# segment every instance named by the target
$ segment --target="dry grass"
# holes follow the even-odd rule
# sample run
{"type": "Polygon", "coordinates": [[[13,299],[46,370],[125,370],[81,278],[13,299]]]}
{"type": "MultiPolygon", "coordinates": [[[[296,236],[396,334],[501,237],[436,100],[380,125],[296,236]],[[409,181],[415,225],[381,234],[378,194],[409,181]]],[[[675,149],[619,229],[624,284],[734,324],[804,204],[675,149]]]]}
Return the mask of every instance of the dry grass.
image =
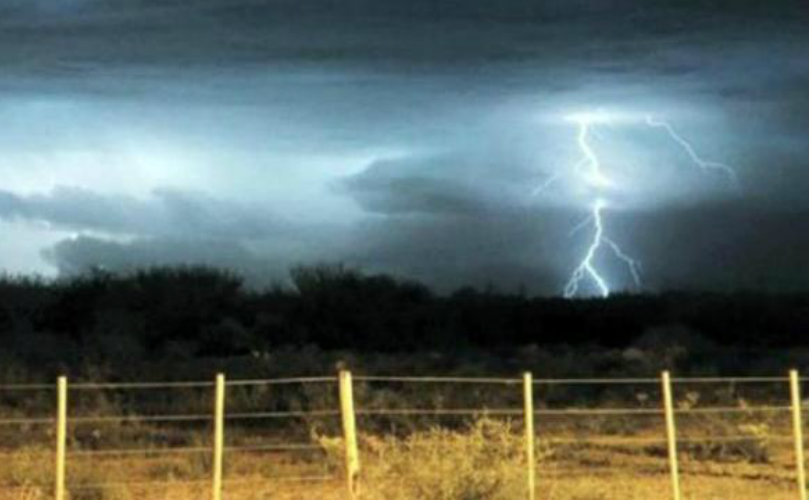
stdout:
{"type": "MultiPolygon", "coordinates": [[[[521,420],[492,419],[466,420],[453,418],[368,416],[360,418],[361,500],[522,500],[528,497],[521,420]]],[[[573,415],[544,415],[537,418],[537,498],[541,500],[650,500],[671,498],[665,442],[643,442],[664,437],[661,414],[573,415]]],[[[71,500],[197,500],[210,498],[210,429],[208,422],[175,424],[115,423],[70,425],[68,484],[71,500]],[[202,448],[202,453],[79,456],[76,451],[177,448],[202,448]]],[[[751,392],[749,404],[736,393],[682,391],[678,406],[699,404],[752,409],[727,415],[695,414],[678,416],[678,436],[692,438],[679,443],[684,500],[776,500],[797,498],[788,413],[756,412],[754,406],[773,402],[751,392]],[[742,439],[731,442],[717,438],[742,435],[742,439]]],[[[229,421],[226,427],[227,446],[259,446],[275,443],[313,444],[317,449],[304,451],[226,451],[226,500],[337,500],[346,498],[342,477],[342,444],[339,418],[304,418],[288,421],[229,421]]],[[[0,426],[0,500],[36,500],[53,498],[52,426],[0,426]]],[[[355,395],[361,408],[422,408],[519,407],[520,391],[503,392],[500,388],[471,388],[441,392],[440,388],[384,387],[358,383],[355,395]]],[[[178,397],[172,392],[159,399],[150,393],[141,399],[125,399],[122,394],[75,393],[70,410],[85,415],[118,415],[143,412],[188,413],[209,412],[211,402],[205,390],[178,397]]],[[[337,407],[334,386],[318,386],[296,391],[291,388],[233,388],[228,394],[229,409],[235,412],[264,410],[303,411],[337,407]]],[[[546,389],[541,400],[554,407],[651,407],[659,396],[620,391],[575,393],[546,389]]],[[[49,414],[52,400],[31,403],[9,399],[2,413],[7,418],[49,414]]]]}
{"type": "MultiPolygon", "coordinates": [[[[520,500],[527,497],[522,429],[519,421],[482,419],[462,425],[437,426],[399,436],[381,433],[361,436],[362,476],[361,500],[520,500]]],[[[538,497],[543,500],[649,500],[670,498],[670,482],[664,450],[653,444],[550,444],[542,440],[537,444],[538,475],[537,479],[538,497]]],[[[209,498],[209,455],[204,454],[77,458],[69,463],[70,500],[131,500],[151,498],[166,500],[193,500],[209,498]]],[[[228,452],[224,498],[231,500],[336,500],[346,498],[341,471],[342,443],[339,437],[313,436],[323,449],[312,453],[266,452],[228,452]],[[318,476],[318,480],[297,480],[302,476],[318,476]]],[[[684,500],[783,500],[797,498],[789,442],[767,442],[766,459],[761,462],[733,449],[719,454],[683,453],[681,469],[684,500]]],[[[46,447],[24,447],[10,453],[0,468],[0,483],[14,488],[0,491],[0,500],[35,500],[52,498],[52,459],[46,447]]]]}

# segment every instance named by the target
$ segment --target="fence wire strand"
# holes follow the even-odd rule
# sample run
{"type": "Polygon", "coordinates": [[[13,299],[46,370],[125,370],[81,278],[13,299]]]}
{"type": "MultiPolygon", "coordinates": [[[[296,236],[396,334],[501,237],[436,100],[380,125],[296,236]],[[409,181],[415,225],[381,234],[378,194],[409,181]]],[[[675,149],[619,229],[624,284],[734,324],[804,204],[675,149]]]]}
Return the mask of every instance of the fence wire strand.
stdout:
{"type": "Polygon", "coordinates": [[[55,391],[56,389],[55,384],[38,384],[0,384],[0,391],[55,391]]]}
{"type": "MultiPolygon", "coordinates": [[[[211,482],[207,479],[173,479],[171,480],[133,481],[111,481],[91,483],[71,484],[66,485],[69,490],[82,491],[109,488],[121,488],[128,487],[153,488],[174,486],[179,485],[208,484],[211,482]]],[[[267,482],[296,482],[319,481],[329,481],[337,479],[334,475],[291,475],[289,476],[269,476],[258,478],[240,479],[242,478],[226,478],[222,481],[229,484],[259,484],[267,482]]]]}
{"type": "Polygon", "coordinates": [[[56,421],[54,417],[32,417],[28,418],[24,417],[18,418],[6,418],[0,419],[0,426],[19,425],[37,425],[52,424],[56,421]]]}
{"type": "Polygon", "coordinates": [[[83,382],[71,383],[68,390],[93,390],[116,389],[166,389],[189,388],[212,388],[215,383],[207,381],[177,381],[173,382],[83,382]]]}
{"type": "Polygon", "coordinates": [[[301,377],[291,378],[269,379],[244,379],[228,380],[225,385],[229,387],[264,385],[277,385],[300,384],[325,383],[335,383],[339,380],[335,377],[301,377]]]}
{"type": "Polygon", "coordinates": [[[375,376],[354,376],[353,379],[358,382],[380,382],[403,383],[446,383],[469,384],[502,384],[509,385],[522,384],[522,380],[515,378],[468,377],[433,377],[425,376],[421,377],[411,376],[375,376]]]}
{"type": "Polygon", "coordinates": [[[171,448],[155,448],[111,449],[89,450],[68,450],[68,453],[73,456],[82,457],[115,456],[148,455],[160,456],[165,455],[184,455],[206,453],[211,453],[211,447],[173,447],[171,448]]]}
{"type": "Polygon", "coordinates": [[[119,416],[113,415],[91,416],[82,416],[70,417],[70,422],[78,424],[97,423],[120,423],[125,422],[129,423],[138,422],[182,422],[205,421],[213,420],[213,416],[208,414],[163,414],[161,415],[125,415],[119,416]]]}
{"type": "MultiPolygon", "coordinates": [[[[133,448],[111,449],[79,449],[67,450],[71,456],[82,457],[111,456],[152,455],[156,456],[173,455],[182,455],[206,453],[211,453],[211,446],[200,447],[178,447],[156,448],[133,448]]],[[[229,452],[279,451],[312,450],[319,450],[323,448],[319,445],[308,443],[281,443],[277,444],[255,445],[241,445],[225,446],[224,451],[229,452]]],[[[42,454],[50,454],[53,452],[42,452],[42,454]]]]}
{"type": "Polygon", "coordinates": [[[224,418],[228,420],[282,419],[287,418],[312,417],[333,417],[341,415],[338,410],[312,410],[310,411],[286,411],[264,412],[230,413],[226,413],[224,418]]]}

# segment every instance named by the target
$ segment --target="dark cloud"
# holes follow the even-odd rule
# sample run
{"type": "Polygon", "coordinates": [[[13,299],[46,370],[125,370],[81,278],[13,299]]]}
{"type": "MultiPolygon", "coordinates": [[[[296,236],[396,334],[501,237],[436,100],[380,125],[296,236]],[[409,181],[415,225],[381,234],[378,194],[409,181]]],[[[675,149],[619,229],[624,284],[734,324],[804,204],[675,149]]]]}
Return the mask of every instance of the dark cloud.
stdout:
{"type": "Polygon", "coordinates": [[[728,47],[751,37],[768,37],[776,25],[780,35],[805,32],[806,10],[801,0],[781,0],[774,2],[735,1],[653,1],[640,3],[631,0],[587,1],[554,0],[550,1],[515,0],[486,2],[419,0],[395,2],[372,0],[312,0],[305,2],[282,0],[207,0],[192,2],[122,0],[118,2],[41,0],[5,2],[0,20],[0,55],[7,66],[55,75],[103,68],[110,71],[119,65],[166,66],[177,64],[227,66],[287,62],[359,64],[373,62],[382,71],[387,65],[488,63],[510,61],[534,61],[601,64],[609,59],[626,64],[640,57],[663,61],[665,71],[671,72],[687,63],[671,61],[680,51],[657,52],[662,47],[689,47],[695,51],[710,47],[728,47]]]}
{"type": "Polygon", "coordinates": [[[374,270],[388,270],[402,275],[415,277],[444,291],[466,285],[482,286],[491,285],[512,290],[523,287],[535,293],[550,293],[557,291],[562,279],[560,260],[553,253],[556,246],[552,235],[564,232],[561,227],[574,221],[570,214],[532,214],[527,212],[518,217],[513,213],[491,212],[476,216],[395,214],[369,220],[356,226],[353,232],[355,244],[348,260],[374,270]]]}
{"type": "Polygon", "coordinates": [[[793,291],[809,289],[809,268],[806,263],[809,252],[809,209],[777,209],[746,200],[740,203],[710,203],[672,210],[630,215],[616,221],[617,229],[623,229],[623,237],[632,239],[634,250],[643,258],[645,275],[656,289],[674,288],[700,290],[746,289],[750,290],[793,291]]]}
{"type": "MultiPolygon", "coordinates": [[[[570,230],[584,215],[581,211],[544,209],[522,213],[491,213],[486,217],[427,216],[395,214],[371,221],[357,228],[354,261],[373,269],[393,270],[402,274],[417,277],[445,291],[467,284],[482,286],[489,284],[512,290],[522,287],[533,293],[557,295],[585,252],[590,236],[586,231],[570,236],[570,230]]],[[[611,237],[642,264],[643,290],[745,290],[795,291],[809,289],[809,269],[805,263],[809,252],[809,211],[776,211],[740,203],[706,204],[665,211],[615,214],[605,221],[611,237]]],[[[614,262],[604,261],[600,269],[615,289],[636,290],[626,269],[614,262]]]]}
{"type": "Polygon", "coordinates": [[[532,173],[518,154],[506,153],[499,157],[492,151],[466,151],[428,156],[419,156],[374,162],[362,171],[345,179],[337,185],[337,189],[351,196],[367,211],[386,214],[420,214],[482,216],[494,212],[499,212],[510,206],[519,211],[519,203],[526,203],[530,190],[525,190],[526,182],[538,182],[536,170],[532,173]]]}
{"type": "Polygon", "coordinates": [[[284,234],[287,230],[277,217],[258,207],[224,201],[205,194],[169,189],[157,189],[147,199],[140,199],[129,196],[102,194],[84,188],[70,187],[57,187],[47,194],[20,195],[7,191],[0,190],[0,219],[20,219],[43,222],[60,229],[81,231],[86,230],[116,234],[144,236],[183,236],[194,237],[202,235],[214,238],[257,239],[284,234]]]}
{"type": "MultiPolygon", "coordinates": [[[[495,211],[474,217],[454,214],[433,215],[396,213],[366,220],[347,231],[350,242],[340,254],[333,243],[320,254],[304,257],[272,243],[258,248],[239,241],[204,238],[139,238],[125,243],[90,237],[69,238],[44,251],[44,257],[66,275],[97,267],[122,271],[153,265],[204,264],[229,267],[245,275],[249,283],[259,286],[285,280],[290,265],[320,261],[342,261],[372,271],[389,272],[422,280],[444,292],[468,285],[550,295],[558,294],[588,243],[588,234],[569,235],[570,228],[582,218],[579,210],[543,210],[520,213],[495,211]]],[[[607,223],[612,237],[642,263],[644,290],[804,290],[809,288],[809,272],[805,263],[809,250],[809,211],[777,212],[741,204],[709,204],[673,210],[614,215],[607,223]]],[[[602,270],[616,289],[635,290],[629,275],[620,266],[608,263],[602,270]]]]}
{"type": "Polygon", "coordinates": [[[43,251],[43,257],[57,268],[62,275],[74,275],[98,268],[117,271],[126,271],[155,266],[204,265],[223,267],[239,272],[246,278],[248,283],[258,286],[263,286],[274,280],[284,279],[286,268],[271,260],[261,258],[243,245],[229,240],[218,240],[204,237],[197,239],[141,238],[130,242],[117,242],[99,238],[83,236],[64,240],[54,246],[43,251]]]}
{"type": "MultiPolygon", "coordinates": [[[[469,284],[483,286],[490,283],[512,290],[524,287],[533,293],[557,294],[587,249],[592,234],[587,230],[571,234],[571,229],[588,216],[587,206],[548,204],[547,195],[529,196],[540,180],[530,168],[530,160],[514,151],[494,153],[486,146],[480,151],[460,152],[376,162],[363,171],[346,179],[340,187],[375,217],[356,227],[351,257],[372,268],[389,269],[424,280],[445,290],[469,284]],[[499,157],[501,164],[491,162],[499,157]]],[[[806,259],[809,254],[809,207],[804,196],[790,200],[774,198],[792,192],[784,186],[758,192],[751,179],[743,179],[749,188],[722,201],[716,192],[700,198],[686,191],[672,203],[661,203],[665,195],[655,188],[642,209],[608,211],[605,222],[609,236],[642,263],[644,290],[684,289],[695,290],[751,289],[802,290],[809,287],[806,259]]],[[[629,272],[606,259],[600,267],[614,288],[634,290],[629,272]]],[[[677,167],[675,171],[686,187],[710,184],[703,171],[677,167]]],[[[659,162],[664,157],[657,142],[652,142],[659,162]]],[[[659,168],[655,173],[669,180],[659,168]]],[[[678,189],[671,185],[669,196],[678,189]]]]}
{"type": "MultiPolygon", "coordinates": [[[[0,175],[0,220],[38,221],[85,236],[65,240],[46,252],[50,263],[67,274],[99,264],[111,268],[191,262],[228,265],[258,276],[282,276],[286,265],[313,260],[337,260],[414,276],[445,289],[471,282],[557,293],[587,243],[587,231],[568,235],[585,214],[594,193],[564,180],[541,196],[530,196],[538,183],[572,167],[577,155],[573,127],[562,119],[564,113],[601,107],[659,114],[672,120],[705,156],[735,166],[743,189],[730,193],[724,179],[700,173],[660,133],[635,126],[603,128],[593,140],[607,165],[624,167],[609,219],[611,234],[643,263],[648,288],[807,288],[807,251],[809,87],[809,14],[803,0],[659,0],[438,1],[326,0],[11,0],[0,3],[0,175]],[[134,186],[140,197],[74,179],[76,169],[44,182],[14,182],[23,160],[80,162],[70,155],[102,150],[113,162],[120,147],[137,152],[121,164],[167,170],[134,186]],[[339,162],[342,170],[306,177],[315,152],[321,163],[339,162]],[[357,204],[349,211],[327,196],[357,204]]],[[[614,284],[630,286],[626,274],[604,265],[614,284]]]]}

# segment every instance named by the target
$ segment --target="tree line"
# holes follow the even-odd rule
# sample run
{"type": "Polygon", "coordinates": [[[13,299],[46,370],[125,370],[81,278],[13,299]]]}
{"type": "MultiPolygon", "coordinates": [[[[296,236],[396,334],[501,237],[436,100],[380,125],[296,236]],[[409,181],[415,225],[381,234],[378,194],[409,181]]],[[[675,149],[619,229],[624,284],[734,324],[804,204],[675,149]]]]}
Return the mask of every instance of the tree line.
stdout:
{"type": "Polygon", "coordinates": [[[338,349],[365,352],[459,351],[465,349],[480,349],[495,353],[526,346],[581,345],[623,348],[662,326],[676,325],[716,345],[766,349],[804,347],[809,343],[809,294],[724,293],[671,292],[653,295],[628,294],[602,299],[567,300],[554,297],[532,297],[490,289],[462,288],[448,295],[438,295],[421,283],[381,274],[369,274],[341,265],[314,265],[292,268],[289,285],[257,290],[246,287],[242,278],[230,271],[205,267],[154,268],[119,274],[97,271],[68,279],[48,280],[10,276],[0,279],[0,355],[28,364],[81,363],[116,356],[125,359],[228,357],[269,351],[284,346],[314,345],[325,350],[338,349]]]}

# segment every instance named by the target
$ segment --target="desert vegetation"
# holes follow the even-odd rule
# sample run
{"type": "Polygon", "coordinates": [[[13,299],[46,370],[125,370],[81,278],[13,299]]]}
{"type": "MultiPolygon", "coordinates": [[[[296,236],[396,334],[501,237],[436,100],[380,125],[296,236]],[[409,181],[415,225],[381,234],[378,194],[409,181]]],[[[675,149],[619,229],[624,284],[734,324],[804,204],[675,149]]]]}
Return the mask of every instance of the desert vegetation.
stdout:
{"type": "MultiPolygon", "coordinates": [[[[365,429],[361,422],[360,447],[362,462],[359,499],[385,499],[508,500],[526,497],[526,469],[522,423],[519,419],[485,417],[441,420],[404,431],[394,427],[365,429]]],[[[566,500],[603,499],[663,499],[671,497],[664,441],[651,442],[660,437],[660,422],[626,419],[619,423],[575,422],[568,420],[541,427],[536,447],[538,498],[566,500]]],[[[730,443],[711,433],[715,425],[728,425],[713,417],[712,421],[687,426],[689,432],[704,433],[698,444],[691,441],[679,442],[685,499],[788,499],[797,498],[789,440],[771,440],[769,436],[789,429],[779,425],[767,429],[767,433],[734,426],[734,433],[747,432],[747,439],[730,443]]],[[[72,456],[68,470],[69,498],[108,500],[153,497],[179,499],[210,497],[210,453],[110,455],[82,456],[94,445],[81,441],[75,428],[71,442],[72,456]]],[[[342,473],[343,439],[323,425],[310,425],[312,451],[228,451],[226,455],[225,498],[242,499],[347,499],[342,473]]],[[[4,447],[4,466],[0,472],[0,499],[43,499],[52,497],[52,455],[45,440],[34,444],[29,441],[14,448],[4,447]]],[[[105,447],[131,448],[139,442],[145,451],[165,446],[159,438],[204,447],[209,446],[210,429],[141,425],[122,430],[104,426],[91,430],[105,447]]],[[[284,429],[258,426],[229,429],[229,446],[249,443],[258,438],[300,440],[293,427],[307,427],[303,421],[284,429]]]]}
{"type": "MultiPolygon", "coordinates": [[[[669,483],[659,384],[653,382],[663,368],[681,376],[783,376],[788,368],[809,368],[809,296],[754,293],[626,295],[603,300],[563,300],[468,288],[440,296],[421,284],[332,264],[293,269],[289,284],[262,290],[248,289],[236,274],[209,268],[150,269],[124,274],[99,272],[58,282],[8,277],[0,282],[0,385],[46,384],[41,391],[0,390],[0,486],[0,498],[33,500],[52,497],[54,378],[63,373],[71,380],[68,483],[70,499],[107,500],[153,497],[172,499],[206,498],[210,491],[211,423],[208,417],[190,421],[143,421],[142,415],[210,415],[213,373],[224,372],[231,381],[332,374],[347,367],[358,377],[354,388],[358,414],[362,499],[455,500],[511,500],[525,497],[525,456],[521,415],[495,413],[491,409],[521,408],[520,386],[425,384],[363,380],[363,375],[405,375],[518,377],[522,371],[532,371],[537,378],[652,378],[649,384],[538,386],[535,395],[538,411],[536,455],[538,497],[545,499],[576,500],[669,498],[669,483]],[[202,381],[199,386],[142,389],[91,385],[100,381],[114,383],[160,381],[202,381]],[[480,410],[462,415],[373,413],[373,409],[402,410],[414,408],[432,410],[463,408],[480,410]],[[569,414],[547,411],[586,408],[643,410],[637,413],[569,414]]],[[[345,498],[341,432],[335,383],[276,385],[248,384],[228,386],[225,499],[345,498]],[[287,418],[238,418],[252,413],[295,414],[287,418]]],[[[675,392],[685,499],[796,498],[786,383],[741,384],[727,381],[707,384],[678,383],[675,392]],[[728,414],[693,411],[719,407],[734,409],[728,414]]]]}
{"type": "Polygon", "coordinates": [[[317,265],[292,269],[289,284],[258,290],[245,287],[242,278],[227,271],[201,267],[159,268],[116,274],[100,271],[56,281],[9,277],[0,280],[0,334],[3,380],[30,378],[50,381],[60,372],[75,376],[127,378],[209,375],[226,364],[231,374],[241,362],[245,370],[277,371],[281,375],[332,370],[335,361],[371,367],[376,363],[397,372],[424,370],[509,373],[542,365],[538,372],[553,376],[657,373],[661,367],[676,369],[677,373],[780,373],[784,367],[804,363],[809,329],[809,294],[734,293],[726,294],[673,292],[656,295],[617,295],[605,300],[561,300],[486,289],[463,288],[448,295],[437,295],[422,284],[385,275],[369,275],[341,265],[317,265]]]}

